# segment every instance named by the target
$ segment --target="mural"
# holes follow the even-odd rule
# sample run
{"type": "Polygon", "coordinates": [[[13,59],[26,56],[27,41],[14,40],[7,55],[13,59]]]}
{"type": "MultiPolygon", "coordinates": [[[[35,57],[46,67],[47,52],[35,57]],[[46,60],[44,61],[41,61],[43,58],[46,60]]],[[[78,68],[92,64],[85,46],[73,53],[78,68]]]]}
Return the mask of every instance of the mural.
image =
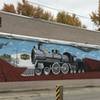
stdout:
{"type": "Polygon", "coordinates": [[[18,36],[14,34],[12,35],[6,34],[2,34],[0,37],[0,82],[11,81],[22,81],[45,80],[50,80],[69,79],[87,79],[100,78],[100,46],[94,45],[90,45],[78,43],[62,41],[49,39],[45,39],[33,37],[23,36],[18,36]]]}
{"type": "MultiPolygon", "coordinates": [[[[31,53],[33,48],[35,47],[37,50],[38,48],[39,41],[33,41],[35,40],[28,41],[30,40],[25,40],[10,38],[4,37],[0,37],[0,58],[7,60],[8,62],[17,66],[22,67],[33,67],[33,64],[31,58],[31,53]]],[[[67,52],[74,56],[76,58],[82,59],[85,58],[89,58],[97,60],[100,60],[100,49],[89,48],[85,47],[76,46],[76,47],[71,45],[63,44],[65,45],[61,44],[51,43],[47,43],[43,42],[45,43],[41,43],[41,46],[42,50],[43,50],[48,53],[50,54],[52,51],[53,50],[57,50],[60,54],[64,54],[62,53],[67,52]]]]}

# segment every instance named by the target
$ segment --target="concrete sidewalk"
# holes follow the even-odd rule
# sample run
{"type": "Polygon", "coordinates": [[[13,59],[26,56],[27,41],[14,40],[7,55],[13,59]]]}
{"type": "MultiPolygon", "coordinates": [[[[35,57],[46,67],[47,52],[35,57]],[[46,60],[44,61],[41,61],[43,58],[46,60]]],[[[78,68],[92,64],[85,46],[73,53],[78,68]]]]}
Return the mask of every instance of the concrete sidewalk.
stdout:
{"type": "Polygon", "coordinates": [[[92,79],[86,80],[87,79],[83,80],[65,80],[51,81],[29,81],[25,82],[27,81],[21,82],[1,82],[0,85],[0,92],[5,92],[9,91],[7,92],[16,91],[32,91],[30,90],[35,91],[40,90],[44,91],[49,90],[54,90],[56,87],[56,85],[63,85],[64,89],[69,88],[75,88],[90,87],[100,87],[100,79],[92,79]]]}

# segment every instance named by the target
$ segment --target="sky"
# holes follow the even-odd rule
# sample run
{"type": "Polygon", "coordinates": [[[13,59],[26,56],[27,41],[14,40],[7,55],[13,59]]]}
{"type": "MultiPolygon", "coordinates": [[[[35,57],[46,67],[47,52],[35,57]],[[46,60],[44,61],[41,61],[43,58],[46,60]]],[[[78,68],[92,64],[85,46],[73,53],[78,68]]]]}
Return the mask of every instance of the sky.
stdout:
{"type": "MultiPolygon", "coordinates": [[[[92,24],[88,18],[89,18],[89,14],[93,11],[96,11],[98,8],[98,1],[100,0],[27,0],[30,1],[31,5],[32,3],[36,3],[48,6],[51,8],[53,8],[53,10],[51,10],[53,14],[55,14],[59,11],[64,10],[68,12],[77,14],[80,19],[81,19],[84,24],[88,24],[86,25],[91,29],[95,28],[93,24],[92,24]]],[[[16,6],[17,3],[23,1],[21,0],[0,0],[0,9],[2,8],[4,3],[12,3],[16,6]]]]}

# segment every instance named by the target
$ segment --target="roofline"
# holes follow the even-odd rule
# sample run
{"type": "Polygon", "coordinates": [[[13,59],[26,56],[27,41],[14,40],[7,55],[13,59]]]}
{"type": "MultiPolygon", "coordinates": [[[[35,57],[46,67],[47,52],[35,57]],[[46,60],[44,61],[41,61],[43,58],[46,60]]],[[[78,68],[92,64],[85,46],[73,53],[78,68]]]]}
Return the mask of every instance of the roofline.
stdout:
{"type": "Polygon", "coordinates": [[[84,28],[76,26],[74,26],[66,24],[56,22],[44,20],[44,19],[37,18],[25,16],[23,15],[13,13],[2,11],[0,9],[0,13],[7,14],[7,15],[16,16],[28,19],[32,19],[31,20],[33,19],[39,21],[48,23],[56,25],[58,25],[71,28],[83,30],[93,32],[99,33],[100,35],[100,32],[99,31],[91,30],[84,28]]]}

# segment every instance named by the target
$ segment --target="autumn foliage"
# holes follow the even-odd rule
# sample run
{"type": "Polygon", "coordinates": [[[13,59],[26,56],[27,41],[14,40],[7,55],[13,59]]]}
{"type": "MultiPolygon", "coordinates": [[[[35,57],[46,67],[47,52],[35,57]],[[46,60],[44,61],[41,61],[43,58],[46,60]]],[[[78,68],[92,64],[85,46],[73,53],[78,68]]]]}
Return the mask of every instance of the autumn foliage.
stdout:
{"type": "Polygon", "coordinates": [[[23,3],[21,3],[19,2],[17,6],[17,10],[18,14],[24,15],[27,16],[33,16],[34,8],[32,5],[28,4],[29,3],[23,0],[23,3]]]}
{"type": "Polygon", "coordinates": [[[78,17],[75,16],[77,15],[72,14],[74,15],[69,15],[71,14],[64,12],[66,11],[61,11],[63,12],[59,12],[57,15],[57,22],[58,22],[71,25],[76,26],[82,26],[82,24],[78,17]]]}
{"type": "Polygon", "coordinates": [[[54,18],[50,12],[46,11],[40,7],[38,6],[34,6],[30,4],[30,3],[25,0],[22,0],[22,3],[19,2],[17,5],[16,11],[14,5],[12,4],[8,5],[10,4],[4,4],[4,6],[2,10],[8,12],[15,13],[23,15],[32,17],[39,18],[46,20],[55,21],[62,23],[71,25],[75,26],[84,27],[78,17],[74,14],[75,15],[70,15],[70,14],[65,12],[65,11],[58,12],[57,16],[54,18]]]}
{"type": "Polygon", "coordinates": [[[93,11],[95,12],[92,11],[90,15],[91,21],[97,26],[97,30],[100,31],[100,0],[99,1],[98,11],[93,11]]]}
{"type": "Polygon", "coordinates": [[[16,13],[16,12],[15,8],[13,4],[4,4],[4,6],[2,10],[7,12],[16,13]]]}

